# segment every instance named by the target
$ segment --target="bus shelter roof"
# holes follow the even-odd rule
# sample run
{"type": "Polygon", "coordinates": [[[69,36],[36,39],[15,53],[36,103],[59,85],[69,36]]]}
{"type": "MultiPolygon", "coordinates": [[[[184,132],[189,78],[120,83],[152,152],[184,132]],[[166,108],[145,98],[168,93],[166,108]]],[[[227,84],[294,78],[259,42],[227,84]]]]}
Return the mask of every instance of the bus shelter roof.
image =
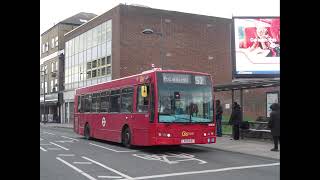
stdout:
{"type": "Polygon", "coordinates": [[[227,91],[233,90],[250,89],[260,88],[271,87],[280,86],[280,79],[257,79],[249,80],[251,79],[246,79],[244,80],[234,80],[233,82],[224,84],[218,84],[214,85],[214,92],[227,91]]]}

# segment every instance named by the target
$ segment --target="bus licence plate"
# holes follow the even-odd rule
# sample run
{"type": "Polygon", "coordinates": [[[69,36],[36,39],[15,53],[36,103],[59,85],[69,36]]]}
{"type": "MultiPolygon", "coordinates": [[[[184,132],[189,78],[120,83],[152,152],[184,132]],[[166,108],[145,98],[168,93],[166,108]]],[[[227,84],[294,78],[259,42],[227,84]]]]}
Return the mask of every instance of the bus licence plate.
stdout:
{"type": "Polygon", "coordinates": [[[195,139],[181,139],[181,143],[195,143],[195,139]]]}

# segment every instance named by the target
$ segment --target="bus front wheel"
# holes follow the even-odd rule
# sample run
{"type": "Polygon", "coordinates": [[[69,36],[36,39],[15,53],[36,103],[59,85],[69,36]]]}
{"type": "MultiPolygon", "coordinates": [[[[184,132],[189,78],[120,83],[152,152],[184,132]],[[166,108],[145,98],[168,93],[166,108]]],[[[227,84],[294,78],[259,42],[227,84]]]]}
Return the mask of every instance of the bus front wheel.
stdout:
{"type": "Polygon", "coordinates": [[[90,128],[88,124],[85,125],[84,133],[85,139],[90,140],[90,128]]]}
{"type": "Polygon", "coordinates": [[[132,147],[131,144],[131,135],[130,130],[127,126],[127,128],[125,128],[122,134],[122,142],[123,146],[128,147],[126,148],[130,148],[132,147]]]}

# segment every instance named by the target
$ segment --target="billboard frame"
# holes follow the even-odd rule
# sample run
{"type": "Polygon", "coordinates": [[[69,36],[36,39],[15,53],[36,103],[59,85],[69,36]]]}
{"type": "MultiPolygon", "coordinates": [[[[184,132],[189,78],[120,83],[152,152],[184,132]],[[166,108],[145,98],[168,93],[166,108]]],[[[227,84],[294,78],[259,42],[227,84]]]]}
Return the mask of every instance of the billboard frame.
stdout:
{"type": "Polygon", "coordinates": [[[280,16],[232,16],[231,29],[231,46],[232,70],[232,79],[236,79],[247,78],[249,79],[254,78],[278,78],[280,77],[280,73],[278,74],[237,74],[236,67],[236,61],[235,36],[235,25],[234,20],[237,19],[248,19],[253,18],[251,19],[258,18],[262,19],[265,18],[280,18],[280,16]]]}

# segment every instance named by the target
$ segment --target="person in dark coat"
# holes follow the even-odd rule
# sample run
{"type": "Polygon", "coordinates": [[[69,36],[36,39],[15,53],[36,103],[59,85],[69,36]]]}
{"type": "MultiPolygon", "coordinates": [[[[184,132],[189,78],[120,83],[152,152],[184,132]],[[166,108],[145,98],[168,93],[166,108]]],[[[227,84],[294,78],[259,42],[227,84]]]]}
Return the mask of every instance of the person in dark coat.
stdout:
{"type": "Polygon", "coordinates": [[[220,100],[216,100],[216,122],[217,132],[217,136],[220,137],[222,136],[222,125],[221,123],[222,119],[223,109],[221,105],[220,100]]]}
{"type": "Polygon", "coordinates": [[[233,130],[232,128],[233,134],[233,139],[235,140],[239,140],[240,132],[240,125],[242,121],[242,111],[240,105],[236,102],[234,102],[232,106],[232,113],[230,117],[229,124],[233,126],[233,130]]]}
{"type": "Polygon", "coordinates": [[[277,103],[273,103],[270,107],[270,109],[273,111],[270,114],[270,116],[269,120],[268,125],[271,130],[271,134],[273,137],[274,144],[274,148],[271,149],[271,151],[278,151],[278,142],[280,142],[280,105],[277,103]]]}

